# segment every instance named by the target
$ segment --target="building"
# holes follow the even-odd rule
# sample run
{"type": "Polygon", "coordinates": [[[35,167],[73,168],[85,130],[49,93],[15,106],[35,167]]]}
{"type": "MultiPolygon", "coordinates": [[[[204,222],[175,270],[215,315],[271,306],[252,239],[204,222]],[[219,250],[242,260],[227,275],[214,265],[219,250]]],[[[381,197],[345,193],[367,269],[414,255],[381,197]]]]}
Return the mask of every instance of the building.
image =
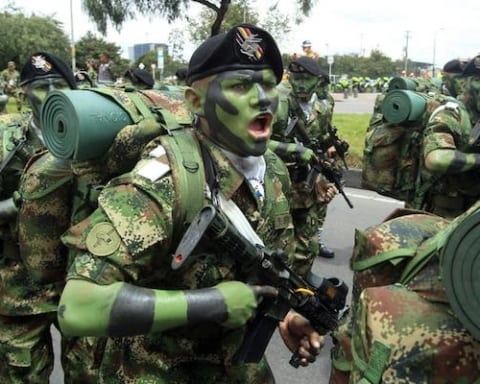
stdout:
{"type": "Polygon", "coordinates": [[[150,51],[156,51],[158,47],[159,48],[163,48],[164,53],[168,53],[168,46],[167,44],[159,43],[144,43],[142,44],[136,44],[130,49],[129,50],[130,60],[135,61],[150,51]]]}

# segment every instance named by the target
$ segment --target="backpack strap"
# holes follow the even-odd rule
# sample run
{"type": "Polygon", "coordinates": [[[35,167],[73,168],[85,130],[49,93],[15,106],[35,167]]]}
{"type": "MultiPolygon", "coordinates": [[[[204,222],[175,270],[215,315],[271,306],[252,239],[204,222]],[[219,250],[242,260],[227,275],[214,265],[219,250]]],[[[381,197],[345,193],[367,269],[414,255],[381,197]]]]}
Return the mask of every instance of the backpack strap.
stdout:
{"type": "Polygon", "coordinates": [[[172,178],[173,178],[176,191],[176,202],[174,222],[174,228],[184,228],[185,223],[191,222],[200,209],[204,206],[205,198],[206,175],[199,142],[194,137],[194,133],[192,129],[174,129],[169,134],[161,136],[160,140],[166,151],[171,164],[172,178]]]}
{"type": "Polygon", "coordinates": [[[357,352],[352,339],[352,346],[351,350],[354,363],[363,374],[361,379],[358,382],[358,384],[378,384],[382,382],[382,376],[389,359],[391,348],[378,340],[374,340],[368,363],[361,359],[357,352]]]}

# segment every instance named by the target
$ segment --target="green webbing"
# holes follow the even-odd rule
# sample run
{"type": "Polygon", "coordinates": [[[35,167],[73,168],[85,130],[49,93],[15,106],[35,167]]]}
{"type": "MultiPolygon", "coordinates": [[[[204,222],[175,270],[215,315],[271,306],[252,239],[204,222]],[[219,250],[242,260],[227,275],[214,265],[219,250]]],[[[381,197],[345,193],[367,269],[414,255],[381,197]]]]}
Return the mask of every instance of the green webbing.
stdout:
{"type": "Polygon", "coordinates": [[[396,260],[402,258],[411,257],[415,255],[416,248],[402,248],[383,252],[368,258],[369,259],[353,261],[351,266],[354,271],[359,271],[367,269],[372,267],[383,262],[388,261],[395,265],[403,260],[396,260]]]}
{"type": "Polygon", "coordinates": [[[183,228],[184,222],[190,222],[193,218],[204,205],[205,193],[204,195],[205,183],[205,174],[203,162],[199,145],[193,136],[194,134],[191,129],[177,129],[169,135],[162,135],[162,144],[171,155],[169,156],[174,184],[176,188],[176,214],[174,228],[183,228]]]}
{"type": "Polygon", "coordinates": [[[377,340],[374,340],[368,363],[362,360],[357,353],[354,345],[353,344],[351,350],[354,363],[362,373],[362,378],[357,382],[360,384],[378,384],[381,382],[382,376],[389,359],[391,348],[377,340]]]}
{"type": "MultiPolygon", "coordinates": [[[[135,106],[139,111],[142,117],[145,119],[154,117],[150,108],[146,105],[144,100],[142,100],[142,99],[137,92],[126,92],[126,94],[129,98],[134,104],[135,106]]],[[[136,123],[138,122],[137,120],[136,123]]]]}

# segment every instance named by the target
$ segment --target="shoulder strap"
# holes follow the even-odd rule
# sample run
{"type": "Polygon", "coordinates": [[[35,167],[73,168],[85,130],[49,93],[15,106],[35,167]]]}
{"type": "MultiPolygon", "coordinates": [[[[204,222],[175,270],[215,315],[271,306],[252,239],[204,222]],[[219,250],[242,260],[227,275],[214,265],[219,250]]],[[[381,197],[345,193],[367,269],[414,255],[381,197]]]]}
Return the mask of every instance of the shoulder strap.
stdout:
{"type": "Polygon", "coordinates": [[[191,222],[193,218],[203,206],[205,201],[205,188],[206,178],[202,156],[199,142],[195,140],[193,130],[189,129],[177,129],[161,137],[161,142],[167,152],[171,165],[172,176],[176,192],[176,202],[174,222],[175,228],[183,228],[184,224],[191,222]]]}

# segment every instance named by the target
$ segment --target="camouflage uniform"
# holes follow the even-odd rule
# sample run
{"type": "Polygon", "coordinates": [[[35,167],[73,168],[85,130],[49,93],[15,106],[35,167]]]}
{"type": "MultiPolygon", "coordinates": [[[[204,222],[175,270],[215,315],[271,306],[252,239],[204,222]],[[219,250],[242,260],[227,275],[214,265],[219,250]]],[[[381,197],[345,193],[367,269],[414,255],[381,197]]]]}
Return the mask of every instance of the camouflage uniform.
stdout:
{"type": "Polygon", "coordinates": [[[16,101],[17,111],[20,112],[22,106],[21,93],[19,87],[19,82],[20,74],[15,68],[14,62],[13,64],[13,68],[10,67],[12,63],[9,63],[9,67],[4,70],[0,74],[0,78],[4,89],[6,94],[10,97],[14,97],[16,101]]]}
{"type": "MultiPolygon", "coordinates": [[[[466,211],[480,196],[480,177],[476,168],[466,172],[460,172],[443,175],[429,171],[424,168],[421,177],[422,189],[430,185],[424,200],[423,209],[441,216],[453,218],[466,211]]],[[[450,149],[465,152],[472,152],[469,140],[472,128],[471,115],[462,103],[449,103],[433,112],[424,131],[423,152],[424,157],[436,149],[450,149]]]]}
{"type": "Polygon", "coordinates": [[[330,384],[355,383],[365,380],[370,383],[473,383],[480,376],[480,341],[474,338],[452,312],[441,276],[441,253],[449,234],[453,231],[457,223],[420,211],[398,210],[379,225],[371,227],[364,231],[356,231],[355,245],[351,263],[354,273],[353,305],[347,321],[335,333],[330,384]]]}
{"type": "MultiPolygon", "coordinates": [[[[177,214],[176,197],[183,191],[178,191],[171,173],[150,180],[144,172],[150,164],[164,163],[170,167],[176,166],[164,156],[158,158],[152,157],[156,151],[152,155],[139,162],[131,173],[112,180],[99,196],[99,209],[90,217],[69,230],[63,240],[72,250],[75,257],[68,273],[68,279],[88,279],[102,285],[123,281],[142,287],[169,289],[194,289],[212,286],[222,281],[239,279],[237,267],[230,258],[207,251],[200,257],[194,257],[191,264],[176,271],[171,270],[171,256],[177,245],[172,239],[174,233],[176,238],[184,229],[175,227],[174,218],[177,214]],[[95,237],[100,226],[115,229],[119,235],[118,243],[103,255],[89,239],[95,237]]],[[[272,383],[272,376],[265,359],[260,364],[233,366],[231,360],[244,334],[245,327],[230,330],[210,323],[191,327],[182,327],[151,335],[108,339],[100,369],[99,383],[122,383],[132,381],[199,383],[272,383]]],[[[209,152],[218,172],[220,191],[226,198],[231,198],[239,207],[268,247],[285,249],[292,246],[293,229],[285,189],[288,185],[288,174],[282,162],[270,152],[266,153],[267,171],[265,179],[265,200],[259,199],[252,188],[219,149],[198,133],[192,133],[209,152]]],[[[159,141],[154,140],[145,152],[158,148],[159,141]]],[[[202,207],[191,207],[195,212],[202,207]]]]}
{"type": "MultiPolygon", "coordinates": [[[[131,170],[138,160],[144,145],[159,134],[161,130],[159,123],[143,120],[142,124],[134,124],[126,126],[118,133],[107,154],[101,159],[79,161],[55,158],[51,153],[45,152],[31,160],[23,175],[20,189],[21,203],[18,222],[20,247],[23,261],[37,281],[63,286],[67,264],[67,251],[60,240],[60,236],[73,224],[77,223],[85,218],[96,209],[98,193],[110,178],[131,170]]],[[[104,340],[92,338],[74,338],[62,337],[62,364],[66,383],[96,383],[96,373],[102,354],[104,340]]],[[[162,113],[183,122],[188,121],[189,115],[176,95],[170,95],[166,92],[144,91],[137,95],[146,106],[162,109],[162,113]]],[[[121,101],[124,108],[134,111],[136,108],[130,97],[125,97],[124,89],[112,89],[109,94],[121,101]]],[[[58,300],[58,294],[54,297],[58,300]]]]}
{"type": "MultiPolygon", "coordinates": [[[[59,291],[56,284],[43,284],[33,279],[20,257],[20,250],[18,240],[17,213],[8,216],[2,223],[1,238],[2,249],[0,263],[0,375],[5,383],[47,383],[53,367],[53,352],[50,331],[50,327],[56,318],[56,303],[59,297],[59,291]]],[[[36,131],[30,123],[30,117],[25,115],[6,115],[1,118],[0,142],[2,167],[0,188],[1,200],[6,200],[13,197],[16,202],[18,198],[16,193],[22,172],[30,157],[42,151],[44,146],[36,131]]]]}

